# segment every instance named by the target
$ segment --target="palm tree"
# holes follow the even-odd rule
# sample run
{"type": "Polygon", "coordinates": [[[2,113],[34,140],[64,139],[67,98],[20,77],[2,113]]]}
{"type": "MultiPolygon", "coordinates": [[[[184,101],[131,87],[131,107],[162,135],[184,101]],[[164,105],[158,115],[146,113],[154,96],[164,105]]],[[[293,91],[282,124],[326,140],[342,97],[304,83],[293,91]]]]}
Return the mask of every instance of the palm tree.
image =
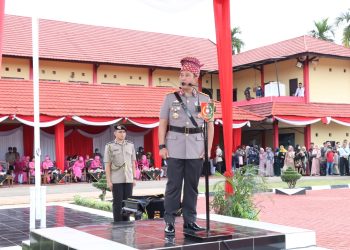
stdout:
{"type": "Polygon", "coordinates": [[[329,41],[333,42],[334,40],[334,30],[332,26],[328,24],[328,18],[325,18],[319,21],[314,21],[314,26],[315,24],[316,29],[310,31],[310,35],[314,37],[322,40],[329,41]],[[331,38],[331,34],[333,37],[333,38],[331,38]]]}
{"type": "Polygon", "coordinates": [[[337,16],[336,21],[335,23],[338,28],[341,25],[339,24],[345,23],[345,26],[343,30],[342,44],[346,47],[350,47],[350,7],[347,12],[343,13],[338,17],[337,16]]]}
{"type": "Polygon", "coordinates": [[[238,27],[233,27],[232,31],[231,29],[232,48],[232,54],[240,53],[241,49],[244,45],[244,43],[241,39],[236,36],[239,34],[241,34],[240,28],[238,27]]]}

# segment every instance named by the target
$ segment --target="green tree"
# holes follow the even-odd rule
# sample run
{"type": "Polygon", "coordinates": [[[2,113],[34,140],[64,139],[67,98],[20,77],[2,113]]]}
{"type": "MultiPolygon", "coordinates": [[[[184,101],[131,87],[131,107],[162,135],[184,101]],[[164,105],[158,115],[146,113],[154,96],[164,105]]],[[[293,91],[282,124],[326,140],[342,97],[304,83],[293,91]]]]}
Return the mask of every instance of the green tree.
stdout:
{"type": "Polygon", "coordinates": [[[328,18],[325,18],[319,21],[314,21],[315,29],[311,31],[310,30],[310,35],[314,37],[322,40],[334,42],[334,30],[332,25],[328,24],[328,18]]]}
{"type": "Polygon", "coordinates": [[[243,46],[244,46],[244,42],[237,36],[242,33],[239,27],[235,27],[231,30],[232,48],[232,54],[240,53],[243,46]]]}
{"type": "Polygon", "coordinates": [[[105,201],[106,192],[108,191],[112,191],[107,187],[106,175],[105,174],[97,181],[99,182],[94,182],[92,185],[97,188],[101,190],[102,192],[99,196],[99,198],[102,200],[100,201],[105,201]]]}
{"type": "Polygon", "coordinates": [[[346,47],[350,47],[350,7],[347,12],[342,13],[338,18],[337,16],[336,21],[335,23],[338,28],[341,24],[345,24],[345,26],[343,30],[342,44],[346,47]]]}

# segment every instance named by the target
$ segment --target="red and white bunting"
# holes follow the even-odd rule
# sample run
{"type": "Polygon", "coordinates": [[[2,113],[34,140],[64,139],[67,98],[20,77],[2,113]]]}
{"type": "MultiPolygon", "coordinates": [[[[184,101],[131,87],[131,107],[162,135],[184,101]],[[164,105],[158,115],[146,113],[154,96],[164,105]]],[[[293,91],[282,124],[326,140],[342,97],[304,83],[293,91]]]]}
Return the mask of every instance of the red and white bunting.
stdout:
{"type": "Polygon", "coordinates": [[[77,116],[72,116],[72,119],[78,122],[86,125],[97,126],[107,126],[115,124],[122,120],[124,118],[112,119],[114,120],[103,118],[85,118],[84,116],[84,118],[77,116]]]}
{"type": "Polygon", "coordinates": [[[274,116],[275,119],[279,121],[290,125],[299,126],[304,126],[316,123],[322,120],[320,119],[322,118],[312,118],[306,117],[290,116],[292,117],[284,116],[274,116]]]}
{"type": "MultiPolygon", "coordinates": [[[[53,119],[49,121],[41,122],[39,123],[39,127],[41,127],[41,128],[54,126],[61,122],[66,118],[64,117],[60,117],[62,118],[53,118],[53,119]]],[[[34,127],[34,122],[30,120],[27,120],[27,119],[15,116],[13,116],[13,118],[26,125],[34,127]]]]}

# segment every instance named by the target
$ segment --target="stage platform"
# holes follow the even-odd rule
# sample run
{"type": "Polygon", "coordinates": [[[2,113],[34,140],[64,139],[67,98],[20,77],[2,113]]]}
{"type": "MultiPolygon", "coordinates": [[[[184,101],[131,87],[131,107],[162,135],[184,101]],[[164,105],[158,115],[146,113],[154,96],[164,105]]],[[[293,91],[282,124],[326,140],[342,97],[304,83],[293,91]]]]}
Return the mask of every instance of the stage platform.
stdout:
{"type": "MultiPolygon", "coordinates": [[[[245,220],[217,215],[211,215],[211,228],[217,231],[221,231],[230,235],[230,239],[211,242],[197,242],[185,237],[182,228],[183,222],[181,217],[177,217],[175,240],[166,240],[164,236],[164,223],[162,219],[115,223],[112,222],[111,213],[96,210],[70,204],[63,204],[47,207],[47,229],[36,229],[29,232],[29,208],[22,208],[0,209],[1,225],[0,247],[19,245],[23,241],[31,239],[23,249],[95,249],[99,250],[108,249],[186,249],[215,250],[238,249],[242,250],[255,249],[289,249],[303,247],[315,246],[315,235],[313,231],[276,225],[262,222],[245,220]]],[[[198,224],[205,226],[204,216],[199,215],[198,224]]]]}
{"type": "MultiPolygon", "coordinates": [[[[183,231],[182,224],[183,226],[182,218],[177,218],[176,229],[176,234],[174,239],[166,239],[164,236],[164,222],[162,219],[152,220],[142,220],[130,222],[108,223],[84,225],[71,228],[66,227],[46,229],[39,229],[31,231],[31,249],[56,249],[58,245],[61,249],[96,249],[159,249],[170,249],[174,250],[181,249],[193,249],[208,250],[231,249],[245,250],[252,249],[258,250],[269,249],[285,249],[285,235],[280,233],[262,229],[259,229],[213,221],[210,228],[230,235],[230,239],[220,241],[206,242],[197,242],[185,237],[183,231]]],[[[199,219],[198,224],[205,226],[205,220],[199,219]]]]}

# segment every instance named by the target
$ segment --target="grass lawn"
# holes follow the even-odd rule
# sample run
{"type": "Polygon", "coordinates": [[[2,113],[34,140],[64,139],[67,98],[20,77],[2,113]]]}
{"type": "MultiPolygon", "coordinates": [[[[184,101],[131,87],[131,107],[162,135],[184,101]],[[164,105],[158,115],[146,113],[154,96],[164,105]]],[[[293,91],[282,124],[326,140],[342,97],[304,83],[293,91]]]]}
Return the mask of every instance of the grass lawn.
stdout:
{"type": "MultiPolygon", "coordinates": [[[[319,179],[321,180],[315,179],[311,179],[304,180],[302,179],[297,182],[296,187],[320,186],[327,185],[335,185],[350,184],[350,178],[348,179],[340,179],[338,180],[333,178],[331,179],[319,179]]],[[[287,184],[281,181],[275,181],[271,182],[267,181],[267,185],[269,189],[276,188],[288,188],[287,184]]],[[[198,189],[200,193],[204,193],[205,191],[205,186],[204,184],[200,184],[198,188],[198,189]]],[[[209,187],[209,191],[212,192],[213,191],[214,183],[210,183],[209,187]]]]}

